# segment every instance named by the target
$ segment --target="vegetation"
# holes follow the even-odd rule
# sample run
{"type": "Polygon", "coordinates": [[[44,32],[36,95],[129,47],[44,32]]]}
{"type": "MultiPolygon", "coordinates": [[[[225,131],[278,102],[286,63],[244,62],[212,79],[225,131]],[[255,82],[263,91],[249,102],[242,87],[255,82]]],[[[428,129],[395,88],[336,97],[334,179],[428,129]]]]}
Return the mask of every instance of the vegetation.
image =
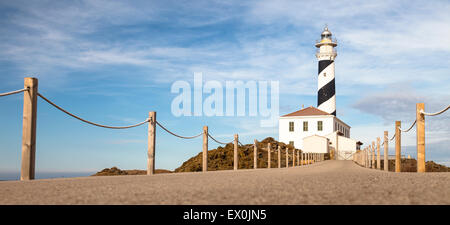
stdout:
{"type": "MultiPolygon", "coordinates": [[[[274,168],[278,167],[278,158],[277,151],[279,145],[281,148],[281,166],[285,168],[286,162],[286,148],[289,147],[289,165],[292,165],[292,152],[293,146],[277,141],[273,137],[269,137],[257,143],[258,150],[257,157],[257,168],[268,168],[268,154],[267,149],[268,143],[271,143],[271,167],[274,168]]],[[[208,171],[223,170],[233,170],[234,154],[234,143],[230,143],[222,147],[208,151],[208,171]]],[[[253,168],[253,160],[254,148],[253,144],[247,144],[242,146],[238,146],[238,169],[248,169],[253,168]]],[[[186,161],[179,167],[175,169],[175,172],[191,172],[202,171],[202,151],[200,153],[186,161]]]]}
{"type": "MultiPolygon", "coordinates": [[[[258,150],[257,157],[257,168],[268,168],[268,153],[267,149],[268,143],[271,143],[271,167],[274,168],[278,167],[278,156],[277,151],[279,145],[281,149],[281,167],[286,167],[286,148],[290,149],[288,157],[289,165],[292,165],[292,152],[293,146],[277,141],[273,137],[269,137],[257,143],[258,150]]],[[[208,171],[223,170],[233,170],[234,152],[234,147],[233,143],[229,143],[223,147],[222,146],[208,151],[208,171]]],[[[157,169],[154,173],[190,172],[197,172],[202,171],[202,151],[200,153],[186,161],[179,167],[172,171],[161,169],[157,169]]],[[[254,149],[253,144],[247,144],[242,146],[238,146],[238,169],[249,169],[253,168],[253,153],[254,149]]],[[[106,168],[92,176],[129,175],[146,175],[146,170],[121,170],[116,167],[106,168]]],[[[426,164],[426,172],[450,172],[450,168],[436,163],[432,161],[428,161],[426,164]]],[[[417,161],[414,159],[402,159],[402,172],[417,172],[417,161]]],[[[395,160],[389,160],[389,171],[395,171],[395,160]]],[[[325,159],[329,160],[329,154],[325,154],[325,159]]],[[[382,170],[384,165],[383,160],[381,160],[381,164],[382,170]]]]}
{"type": "MultiPolygon", "coordinates": [[[[417,172],[417,163],[416,159],[401,159],[401,172],[417,172]]],[[[432,161],[427,161],[426,164],[426,172],[450,172],[450,167],[446,167],[446,166],[438,164],[432,161]]],[[[395,160],[388,160],[388,170],[394,172],[395,170],[395,160]]],[[[381,162],[381,169],[384,169],[384,160],[380,160],[381,162]]]]}
{"type": "MultiPolygon", "coordinates": [[[[111,167],[113,168],[106,168],[99,172],[91,176],[105,176],[124,175],[145,175],[147,174],[146,170],[120,170],[120,169],[116,167],[111,167]]],[[[172,171],[161,169],[157,169],[156,168],[155,173],[172,173],[172,171]]]]}

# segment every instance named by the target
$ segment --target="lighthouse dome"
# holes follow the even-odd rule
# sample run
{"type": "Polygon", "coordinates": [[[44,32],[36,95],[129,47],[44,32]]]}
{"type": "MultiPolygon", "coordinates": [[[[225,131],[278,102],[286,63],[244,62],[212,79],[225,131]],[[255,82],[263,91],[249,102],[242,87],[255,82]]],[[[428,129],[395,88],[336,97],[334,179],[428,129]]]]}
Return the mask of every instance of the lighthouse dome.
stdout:
{"type": "Polygon", "coordinates": [[[331,39],[332,33],[329,31],[327,25],[324,29],[324,30],[321,35],[321,37],[322,39],[326,38],[331,39]]]}

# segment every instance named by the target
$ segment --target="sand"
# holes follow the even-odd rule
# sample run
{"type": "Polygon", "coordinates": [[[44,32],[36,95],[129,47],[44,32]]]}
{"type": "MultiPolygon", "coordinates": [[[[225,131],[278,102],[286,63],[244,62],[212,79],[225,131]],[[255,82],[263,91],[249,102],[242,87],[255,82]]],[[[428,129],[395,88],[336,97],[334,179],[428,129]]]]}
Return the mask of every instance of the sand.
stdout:
{"type": "Polygon", "coordinates": [[[28,181],[0,181],[0,204],[446,204],[450,204],[450,173],[397,173],[374,170],[361,167],[350,161],[325,161],[311,165],[293,168],[269,169],[250,169],[235,171],[219,171],[187,173],[159,174],[153,176],[137,175],[47,179],[28,181]]]}

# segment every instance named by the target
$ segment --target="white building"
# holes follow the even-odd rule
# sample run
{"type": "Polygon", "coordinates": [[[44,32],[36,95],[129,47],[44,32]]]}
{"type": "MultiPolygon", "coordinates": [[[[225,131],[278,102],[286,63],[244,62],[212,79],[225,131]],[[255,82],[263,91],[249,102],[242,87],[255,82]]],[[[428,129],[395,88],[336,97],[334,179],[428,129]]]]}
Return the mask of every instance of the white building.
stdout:
{"type": "Polygon", "coordinates": [[[353,153],[358,149],[362,143],[350,138],[350,131],[351,127],[335,116],[311,106],[292,113],[284,115],[279,118],[279,141],[292,145],[296,148],[303,150],[304,152],[323,153],[329,153],[334,150],[336,158],[334,159],[343,160],[350,160],[353,153]]]}
{"type": "Polygon", "coordinates": [[[284,115],[279,118],[279,140],[285,143],[289,143],[299,149],[303,149],[303,139],[312,135],[316,135],[324,137],[333,133],[336,131],[340,131],[344,137],[350,138],[350,126],[345,123],[333,115],[311,106],[312,107],[305,108],[295,112],[284,115]]]}
{"type": "Polygon", "coordinates": [[[326,26],[321,35],[321,40],[316,43],[317,51],[316,56],[319,62],[318,83],[318,108],[312,107],[305,108],[279,117],[279,141],[293,145],[296,148],[301,149],[305,152],[324,153],[335,152],[335,159],[345,160],[350,159],[353,153],[358,149],[362,143],[350,138],[350,126],[337,118],[336,112],[335,75],[335,65],[334,61],[337,55],[335,48],[337,44],[336,40],[333,40],[331,33],[326,26]]]}

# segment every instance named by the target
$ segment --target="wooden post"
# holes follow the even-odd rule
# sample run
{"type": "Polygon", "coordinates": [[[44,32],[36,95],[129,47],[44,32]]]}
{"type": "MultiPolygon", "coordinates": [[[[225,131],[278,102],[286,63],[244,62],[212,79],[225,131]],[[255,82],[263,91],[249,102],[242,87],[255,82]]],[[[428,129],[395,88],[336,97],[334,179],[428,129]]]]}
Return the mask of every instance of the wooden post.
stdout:
{"type": "Polygon", "coordinates": [[[233,163],[234,167],[234,170],[237,170],[238,168],[238,134],[235,134],[234,137],[234,165],[233,163]]]}
{"type": "Polygon", "coordinates": [[[286,146],[286,154],[285,152],[286,160],[286,168],[290,167],[289,166],[288,160],[289,152],[288,154],[288,149],[286,146]]]}
{"type": "Polygon", "coordinates": [[[426,172],[425,150],[425,115],[420,112],[420,111],[424,111],[424,103],[417,103],[416,106],[416,126],[417,146],[417,172],[421,173],[426,172]]]}
{"type": "Polygon", "coordinates": [[[361,167],[362,166],[364,166],[364,161],[363,163],[364,157],[364,150],[360,150],[359,157],[361,167]]]}
{"type": "Polygon", "coordinates": [[[295,147],[292,152],[292,167],[295,167],[295,147]]]}
{"type": "Polygon", "coordinates": [[[367,167],[367,162],[366,158],[367,156],[367,151],[366,150],[368,149],[364,148],[363,155],[364,167],[367,167]]]}
{"type": "Polygon", "coordinates": [[[388,154],[388,131],[384,131],[384,171],[389,171],[388,154]]]}
{"type": "Polygon", "coordinates": [[[356,159],[357,163],[360,165],[361,165],[360,160],[360,155],[361,151],[359,150],[357,150],[356,159]]]}
{"type": "Polygon", "coordinates": [[[362,167],[363,166],[365,166],[365,160],[364,162],[365,158],[364,156],[365,154],[365,150],[364,148],[361,152],[361,157],[360,158],[362,167]]]}
{"type": "Polygon", "coordinates": [[[370,158],[370,146],[368,146],[366,150],[366,159],[367,163],[366,164],[367,166],[365,167],[370,168],[370,161],[371,163],[370,158]]]}
{"type": "Polygon", "coordinates": [[[380,145],[380,137],[377,137],[377,169],[380,170],[381,170],[381,163],[380,159],[381,161],[380,145]]]}
{"type": "Polygon", "coordinates": [[[375,146],[375,142],[373,140],[372,145],[372,169],[375,169],[376,165],[376,161],[375,154],[376,150],[375,146]]]}
{"type": "Polygon", "coordinates": [[[268,143],[267,147],[268,155],[268,164],[267,168],[271,168],[271,143],[268,143]]]}
{"type": "Polygon", "coordinates": [[[155,154],[156,126],[156,112],[152,111],[150,112],[149,113],[149,117],[150,121],[148,125],[148,158],[147,171],[147,175],[153,175],[155,172],[155,154]]]}
{"type": "Polygon", "coordinates": [[[202,161],[202,171],[205,172],[207,171],[208,152],[208,126],[204,126],[203,129],[203,144],[202,161]]]}
{"type": "Polygon", "coordinates": [[[297,153],[297,166],[300,166],[300,150],[298,150],[297,153]]]}
{"type": "Polygon", "coordinates": [[[369,151],[369,147],[366,147],[365,154],[366,168],[369,168],[370,164],[369,155],[370,157],[369,151]]]}
{"type": "Polygon", "coordinates": [[[395,168],[395,172],[401,172],[401,132],[399,129],[401,126],[401,121],[396,121],[395,124],[395,145],[396,153],[395,168]]]}
{"type": "Polygon", "coordinates": [[[23,119],[22,142],[22,150],[21,173],[21,180],[33,180],[35,177],[35,165],[36,143],[36,131],[37,109],[38,78],[26,77],[24,80],[24,88],[29,88],[29,91],[24,91],[23,109],[23,119]]]}
{"type": "Polygon", "coordinates": [[[304,158],[303,154],[305,153],[301,152],[300,155],[300,166],[304,165],[304,161],[303,163],[304,160],[304,158]]]}
{"type": "Polygon", "coordinates": [[[254,139],[254,169],[258,168],[257,167],[257,141],[258,140],[254,139]]]}
{"type": "Polygon", "coordinates": [[[277,156],[278,160],[277,159],[278,167],[279,168],[281,168],[281,146],[278,146],[277,152],[277,156]]]}

